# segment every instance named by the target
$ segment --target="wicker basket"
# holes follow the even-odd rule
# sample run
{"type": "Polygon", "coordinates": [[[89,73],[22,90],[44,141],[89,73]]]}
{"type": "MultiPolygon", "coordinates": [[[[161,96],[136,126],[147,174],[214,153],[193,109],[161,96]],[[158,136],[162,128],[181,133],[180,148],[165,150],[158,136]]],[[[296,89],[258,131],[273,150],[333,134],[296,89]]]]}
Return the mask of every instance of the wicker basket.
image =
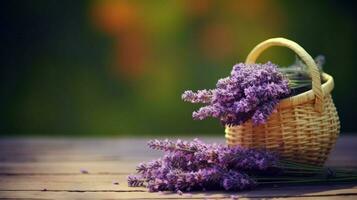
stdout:
{"type": "Polygon", "coordinates": [[[334,86],[333,78],[329,75],[323,72],[322,77],[325,81],[321,86],[320,74],[314,61],[310,55],[300,46],[295,42],[282,38],[274,38],[265,41],[256,46],[250,53],[246,59],[246,63],[254,63],[259,55],[265,50],[272,46],[283,46],[292,49],[307,65],[312,78],[312,89],[306,92],[281,100],[277,106],[276,110],[263,125],[255,126],[250,121],[238,126],[226,126],[225,132],[226,141],[229,146],[239,145],[252,148],[263,148],[277,152],[284,158],[293,161],[318,165],[323,165],[327,158],[331,149],[334,145],[338,136],[340,129],[340,125],[339,118],[330,93],[334,86]]]}

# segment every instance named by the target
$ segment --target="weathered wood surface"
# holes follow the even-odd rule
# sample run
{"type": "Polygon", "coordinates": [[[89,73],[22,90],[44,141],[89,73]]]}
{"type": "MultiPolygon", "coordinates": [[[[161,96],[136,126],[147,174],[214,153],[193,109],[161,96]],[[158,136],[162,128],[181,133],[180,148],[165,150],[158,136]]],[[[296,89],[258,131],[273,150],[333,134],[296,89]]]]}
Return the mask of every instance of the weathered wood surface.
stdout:
{"type": "MultiPolygon", "coordinates": [[[[357,199],[357,184],[350,184],[306,186],[282,186],[271,188],[259,188],[255,190],[236,193],[222,192],[197,192],[180,196],[176,194],[167,194],[149,193],[143,188],[133,188],[127,187],[126,180],[127,175],[134,172],[136,164],[142,161],[146,161],[160,156],[162,152],[149,151],[146,146],[147,139],[50,139],[43,138],[29,139],[11,139],[1,138],[0,143],[0,199],[230,199],[230,195],[237,195],[241,198],[272,198],[307,199],[311,198],[338,199],[357,199]],[[83,175],[83,170],[89,172],[83,175]]],[[[357,167],[357,136],[341,136],[326,165],[332,166],[357,167]]],[[[204,141],[211,142],[224,143],[224,138],[205,138],[204,141]]]]}

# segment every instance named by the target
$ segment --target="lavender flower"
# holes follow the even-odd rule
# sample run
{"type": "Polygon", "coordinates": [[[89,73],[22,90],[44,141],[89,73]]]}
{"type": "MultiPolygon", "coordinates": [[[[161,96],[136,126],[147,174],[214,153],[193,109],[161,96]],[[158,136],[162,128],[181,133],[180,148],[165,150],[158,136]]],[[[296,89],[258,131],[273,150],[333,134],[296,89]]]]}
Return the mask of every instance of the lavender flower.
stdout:
{"type": "Polygon", "coordinates": [[[179,139],[175,142],[174,142],[167,139],[163,140],[151,140],[148,142],[148,146],[153,149],[166,151],[167,152],[175,152],[179,151],[186,152],[196,152],[205,148],[208,148],[208,145],[204,144],[204,143],[197,139],[194,139],[194,140],[190,142],[186,141],[183,141],[179,139]]]}
{"type": "Polygon", "coordinates": [[[213,91],[211,90],[198,90],[195,94],[193,91],[189,90],[187,91],[185,91],[182,95],[182,99],[183,99],[188,102],[195,103],[210,103],[211,101],[211,96],[213,95],[213,91]]]}
{"type": "Polygon", "coordinates": [[[184,193],[180,190],[178,190],[177,193],[178,195],[182,196],[183,194],[184,193]]]}
{"type": "Polygon", "coordinates": [[[147,178],[151,176],[153,171],[159,169],[162,165],[162,160],[160,159],[156,159],[158,160],[154,160],[147,163],[140,163],[137,167],[137,172],[140,173],[143,178],[147,178]]]}
{"type": "Polygon", "coordinates": [[[200,90],[195,93],[189,90],[183,93],[182,98],[185,101],[193,103],[203,103],[208,104],[197,111],[193,112],[193,119],[202,120],[209,117],[219,118],[222,124],[227,125],[239,125],[251,119],[255,125],[263,124],[274,110],[280,99],[287,97],[290,92],[288,85],[288,82],[273,63],[269,62],[264,64],[246,64],[240,63],[234,66],[229,77],[218,80],[215,90],[200,90]]]}
{"type": "Polygon", "coordinates": [[[224,189],[227,190],[232,190],[234,191],[248,189],[254,187],[257,183],[245,173],[241,173],[236,171],[230,170],[229,172],[224,175],[224,178],[222,184],[224,189]]]}
{"type": "Polygon", "coordinates": [[[164,157],[145,163],[140,163],[137,167],[137,174],[128,176],[127,182],[130,187],[147,187],[150,192],[171,191],[181,195],[190,191],[199,190],[203,191],[224,189],[222,190],[238,191],[252,188],[259,184],[278,184],[319,182],[323,183],[327,181],[356,181],[356,172],[324,170],[320,167],[278,159],[277,155],[264,150],[250,149],[239,147],[229,147],[225,145],[206,144],[197,139],[190,141],[176,140],[176,142],[168,140],[153,140],[148,143],[149,147],[155,149],[165,151],[164,157]],[[302,176],[306,174],[310,177],[302,178],[302,176]]]}
{"type": "Polygon", "coordinates": [[[138,175],[129,175],[127,179],[128,183],[128,186],[131,187],[139,187],[144,185],[144,179],[143,181],[142,176],[138,175]]]}
{"type": "Polygon", "coordinates": [[[150,192],[166,191],[174,191],[209,190],[214,189],[237,190],[243,190],[255,186],[256,181],[247,174],[254,170],[257,172],[264,172],[271,168],[276,166],[277,160],[277,155],[261,150],[256,150],[239,147],[229,147],[225,145],[210,144],[206,144],[196,138],[192,141],[177,140],[176,142],[168,140],[152,140],[148,142],[148,146],[153,149],[165,151],[167,153],[161,158],[145,163],[140,163],[137,167],[137,171],[138,175],[128,177],[128,186],[146,186],[150,192]]]}
{"type": "Polygon", "coordinates": [[[223,164],[227,169],[231,169],[249,171],[265,171],[273,167],[277,166],[278,160],[278,156],[273,153],[268,152],[264,150],[260,150],[243,148],[239,146],[229,148],[225,146],[220,149],[219,159],[219,163],[223,163],[223,164]]]}

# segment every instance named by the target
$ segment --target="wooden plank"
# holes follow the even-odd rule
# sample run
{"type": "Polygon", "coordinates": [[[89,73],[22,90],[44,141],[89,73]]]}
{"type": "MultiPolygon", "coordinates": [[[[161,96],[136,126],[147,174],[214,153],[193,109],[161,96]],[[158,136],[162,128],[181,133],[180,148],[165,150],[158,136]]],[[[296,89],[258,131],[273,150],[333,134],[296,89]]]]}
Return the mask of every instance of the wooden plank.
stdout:
{"type": "MultiPolygon", "coordinates": [[[[225,194],[224,196],[212,195],[208,194],[202,197],[199,197],[195,195],[185,195],[181,196],[175,195],[162,195],[146,194],[130,192],[130,193],[104,192],[87,192],[83,193],[65,192],[52,192],[24,191],[15,193],[10,191],[0,192],[0,199],[31,199],[35,200],[54,199],[87,199],[85,200],[94,199],[104,199],[108,200],[115,199],[152,199],[211,199],[232,199],[230,194],[225,194]]],[[[267,198],[294,200],[314,200],[318,199],[331,200],[339,199],[348,200],[355,200],[357,196],[348,194],[338,195],[340,196],[322,195],[317,195],[297,197],[288,197],[284,196],[280,197],[270,197],[264,198],[260,196],[248,197],[242,197],[238,196],[240,200],[253,199],[269,199],[267,198]]]]}
{"type": "MultiPolygon", "coordinates": [[[[124,140],[127,147],[111,145],[109,143],[118,143],[124,145],[120,142],[104,140],[89,141],[85,140],[75,140],[75,142],[68,140],[59,140],[59,145],[55,139],[32,139],[28,141],[21,139],[13,140],[0,140],[0,157],[4,159],[0,163],[0,174],[57,174],[70,173],[72,174],[79,173],[82,168],[92,173],[103,174],[113,173],[111,174],[127,174],[133,172],[137,164],[142,161],[147,161],[162,155],[162,152],[148,151],[145,145],[145,139],[138,140],[124,140]],[[93,143],[98,143],[95,149],[98,150],[93,150],[93,143]],[[111,160],[115,154],[120,155],[115,159],[111,160]],[[96,155],[92,153],[88,154],[88,151],[97,152],[96,155]]],[[[354,154],[357,141],[357,137],[350,136],[341,138],[336,146],[336,150],[332,153],[327,165],[332,166],[357,167],[357,158],[354,154]]],[[[219,143],[219,139],[209,138],[211,142],[215,141],[219,143]]]]}
{"type": "MultiPolygon", "coordinates": [[[[77,161],[86,162],[95,161],[93,162],[112,161],[136,161],[138,162],[151,159],[156,158],[162,155],[161,152],[147,149],[146,143],[149,138],[115,139],[45,139],[41,138],[31,139],[6,139],[2,138],[0,141],[0,163],[7,162],[22,162],[72,162],[77,161]]],[[[330,158],[326,164],[330,166],[339,166],[350,167],[357,166],[357,157],[353,155],[357,150],[357,136],[351,135],[347,135],[339,138],[335,147],[331,154],[330,158]]],[[[223,136],[218,138],[212,137],[202,137],[202,140],[208,142],[224,143],[224,139],[223,136]]],[[[191,138],[183,138],[186,139],[193,139],[191,138]]]]}
{"type": "MultiPolygon", "coordinates": [[[[126,184],[126,176],[135,171],[135,166],[140,162],[159,157],[163,153],[148,150],[145,144],[147,139],[121,139],[117,140],[111,139],[0,139],[0,198],[66,199],[80,198],[87,199],[96,199],[100,198],[113,199],[167,199],[190,198],[197,199],[202,198],[225,199],[236,193],[218,192],[193,193],[193,196],[180,196],[176,194],[160,195],[156,193],[147,193],[145,188],[129,188],[126,184]],[[81,174],[83,169],[89,172],[89,174],[81,174]],[[119,181],[119,185],[112,184],[119,181]]],[[[299,197],[350,198],[357,198],[357,192],[356,183],[347,185],[309,186],[272,188],[260,188],[256,190],[237,193],[240,197],[258,198],[275,197],[284,198],[299,197]]],[[[331,155],[328,165],[336,166],[357,167],[357,159],[353,154],[357,149],[357,136],[349,136],[339,139],[335,149],[331,155]]],[[[204,138],[203,140],[209,142],[225,143],[223,138],[204,138]]]]}
{"type": "MultiPolygon", "coordinates": [[[[146,144],[149,138],[133,138],[129,139],[125,138],[110,139],[94,138],[89,139],[77,138],[70,139],[66,138],[12,138],[8,139],[0,138],[0,162],[56,162],[79,161],[113,161],[134,160],[138,161],[157,157],[163,154],[161,151],[149,150],[146,144]]],[[[215,137],[207,138],[208,137],[202,139],[206,142],[224,143],[224,137],[220,138],[215,137]]],[[[192,138],[184,138],[182,139],[192,140],[192,138]]]]}
{"type": "Polygon", "coordinates": [[[230,199],[232,195],[239,197],[240,199],[245,198],[253,199],[254,198],[287,198],[290,200],[294,197],[300,197],[296,199],[304,199],[309,197],[320,198],[347,199],[345,198],[356,199],[357,197],[356,189],[346,188],[339,188],[340,186],[335,188],[329,188],[327,192],[325,187],[301,187],[301,189],[294,187],[283,188],[263,189],[258,189],[253,191],[237,192],[200,192],[184,193],[182,196],[174,193],[159,193],[137,192],[131,192],[107,190],[77,191],[48,190],[46,191],[29,190],[25,191],[0,191],[0,198],[19,198],[50,199],[230,199]]]}
{"type": "Polygon", "coordinates": [[[7,162],[56,162],[79,161],[117,161],[125,159],[129,160],[132,158],[142,158],[146,156],[156,156],[159,152],[152,151],[148,152],[143,155],[143,151],[146,146],[144,140],[132,140],[128,139],[118,140],[96,139],[4,139],[0,141],[0,161],[7,162]],[[137,148],[130,148],[135,147],[137,148]]]}
{"type": "Polygon", "coordinates": [[[24,175],[38,175],[42,174],[46,175],[55,174],[62,175],[81,174],[81,170],[85,170],[92,174],[127,174],[135,172],[136,165],[140,162],[136,161],[100,161],[96,162],[92,161],[86,162],[74,161],[72,162],[23,162],[25,163],[17,162],[0,162],[0,175],[17,175],[15,174],[24,175]]]}
{"type": "MultiPolygon", "coordinates": [[[[126,175],[100,175],[82,174],[80,175],[22,175],[0,176],[0,197],[2,197],[1,193],[8,191],[19,192],[17,191],[30,192],[40,191],[53,192],[87,192],[91,193],[102,192],[114,192],[118,193],[123,192],[127,194],[132,194],[132,192],[137,192],[139,196],[149,196],[157,198],[163,197],[157,193],[147,193],[145,188],[137,187],[128,187],[126,183],[126,175]],[[119,184],[113,184],[113,182],[118,182],[119,184]]],[[[262,187],[255,190],[236,193],[228,193],[223,191],[206,193],[198,192],[192,193],[196,197],[204,198],[208,193],[216,197],[227,197],[227,194],[239,194],[240,196],[251,197],[278,197],[309,196],[322,196],[341,195],[348,194],[357,196],[357,186],[354,184],[347,184],[337,185],[329,184],[331,185],[315,186],[287,186],[283,187],[281,186],[272,188],[270,187],[262,187]]],[[[168,196],[178,196],[175,194],[171,194],[168,196]]]]}
{"type": "Polygon", "coordinates": [[[81,174],[76,175],[20,175],[0,176],[0,190],[17,190],[21,191],[32,190],[40,191],[46,189],[46,190],[81,191],[101,190],[118,191],[146,191],[145,188],[140,188],[128,187],[126,180],[127,175],[101,175],[81,174]],[[113,184],[113,182],[117,182],[120,184],[113,184]]]}

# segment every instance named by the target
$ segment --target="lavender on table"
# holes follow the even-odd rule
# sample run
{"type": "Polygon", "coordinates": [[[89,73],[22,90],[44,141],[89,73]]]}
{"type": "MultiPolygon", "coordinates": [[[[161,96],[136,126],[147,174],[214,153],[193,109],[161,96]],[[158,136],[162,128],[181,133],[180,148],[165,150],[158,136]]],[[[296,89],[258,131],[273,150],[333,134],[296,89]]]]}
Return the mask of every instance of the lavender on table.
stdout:
{"type": "Polygon", "coordinates": [[[146,186],[151,192],[164,191],[182,191],[222,189],[236,191],[252,188],[256,185],[256,181],[249,175],[253,170],[256,172],[266,172],[268,169],[276,166],[278,161],[277,157],[275,154],[260,150],[256,150],[239,147],[229,147],[225,145],[206,144],[197,139],[190,142],[178,140],[176,142],[168,140],[153,140],[148,142],[148,146],[153,149],[160,150],[166,152],[162,158],[145,163],[140,163],[137,167],[137,175],[132,175],[128,177],[128,186],[146,186]]]}
{"type": "Polygon", "coordinates": [[[185,101],[193,103],[203,103],[208,105],[202,107],[197,111],[193,112],[193,118],[200,120],[210,117],[219,118],[223,125],[239,125],[250,119],[257,125],[265,123],[268,117],[274,110],[280,99],[287,97],[290,92],[287,79],[279,71],[276,65],[270,62],[263,64],[248,64],[240,63],[235,65],[232,70],[230,76],[219,80],[216,85],[216,88],[211,90],[200,90],[196,92],[188,90],[183,93],[182,98],[185,101]]]}
{"type": "Polygon", "coordinates": [[[332,182],[336,183],[345,182],[357,182],[357,173],[353,171],[325,169],[322,167],[299,163],[294,162],[278,158],[277,154],[263,150],[245,148],[237,146],[235,147],[229,147],[225,145],[210,144],[206,144],[195,138],[193,141],[187,141],[179,140],[175,141],[167,140],[152,140],[148,142],[148,146],[153,149],[166,152],[161,158],[147,162],[141,163],[136,167],[137,174],[128,176],[127,182],[130,187],[147,187],[150,192],[171,191],[181,195],[185,192],[196,190],[206,191],[207,190],[220,190],[238,191],[255,187],[257,185],[263,185],[321,183],[332,182]]]}
{"type": "Polygon", "coordinates": [[[128,182],[128,186],[131,187],[139,187],[144,185],[144,179],[143,181],[142,176],[138,175],[130,175],[127,180],[128,182]]]}

